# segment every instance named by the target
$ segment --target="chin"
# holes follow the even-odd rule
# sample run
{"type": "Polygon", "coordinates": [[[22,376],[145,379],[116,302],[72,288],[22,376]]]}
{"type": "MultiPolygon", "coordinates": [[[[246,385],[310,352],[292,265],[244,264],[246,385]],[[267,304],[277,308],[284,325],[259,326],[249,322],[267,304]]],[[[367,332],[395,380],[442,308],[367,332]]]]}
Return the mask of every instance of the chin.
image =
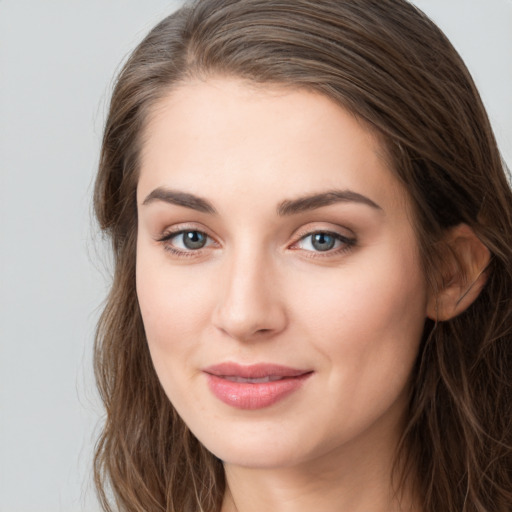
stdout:
{"type": "Polygon", "coordinates": [[[315,446],[309,446],[304,443],[304,436],[300,436],[297,432],[287,431],[281,428],[276,429],[274,425],[259,424],[248,428],[240,428],[239,431],[227,430],[223,434],[202,431],[195,434],[202,444],[218,458],[228,465],[258,469],[274,469],[295,466],[315,455],[315,446]]]}
{"type": "Polygon", "coordinates": [[[297,457],[297,449],[285,450],[278,450],[262,449],[261,446],[247,447],[231,446],[233,447],[223,447],[214,454],[227,465],[256,469],[276,469],[294,466],[300,463],[300,458],[297,457]]]}

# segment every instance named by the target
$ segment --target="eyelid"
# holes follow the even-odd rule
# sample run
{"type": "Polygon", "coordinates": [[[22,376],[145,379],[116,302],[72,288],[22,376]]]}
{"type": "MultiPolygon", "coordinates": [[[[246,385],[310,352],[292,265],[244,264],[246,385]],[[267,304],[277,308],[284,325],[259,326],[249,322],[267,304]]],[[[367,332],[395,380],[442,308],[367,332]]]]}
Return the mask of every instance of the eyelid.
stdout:
{"type": "Polygon", "coordinates": [[[333,256],[349,251],[357,244],[357,238],[353,231],[346,228],[342,228],[324,227],[316,225],[307,225],[298,230],[294,237],[294,242],[288,247],[292,250],[299,250],[307,253],[309,257],[319,258],[333,256]],[[315,251],[298,247],[298,243],[311,236],[322,233],[333,237],[342,243],[342,246],[324,251],[315,251]],[[350,233],[344,234],[339,231],[349,231],[350,233]]]}
{"type": "MultiPolygon", "coordinates": [[[[166,242],[177,237],[186,233],[195,232],[199,233],[203,235],[208,239],[214,241],[212,237],[205,232],[202,231],[197,229],[181,229],[177,231],[171,231],[167,233],[157,240],[159,242],[166,242]]],[[[184,249],[180,249],[184,251],[186,250],[184,249]]],[[[192,251],[194,250],[190,249],[188,250],[192,251]]],[[[195,252],[200,249],[197,249],[195,252]]]]}
{"type": "Polygon", "coordinates": [[[299,228],[293,236],[294,240],[293,244],[294,243],[307,236],[317,233],[324,233],[329,234],[340,237],[347,240],[356,240],[356,236],[354,232],[350,229],[346,227],[342,226],[334,226],[331,224],[327,226],[317,223],[311,223],[306,225],[299,228]]]}
{"type": "Polygon", "coordinates": [[[167,240],[181,233],[189,231],[196,231],[204,234],[210,238],[218,243],[215,236],[211,234],[210,230],[203,225],[199,225],[195,223],[182,223],[168,226],[158,232],[160,233],[155,236],[155,240],[158,242],[167,240]]]}
{"type": "MultiPolygon", "coordinates": [[[[293,236],[293,241],[287,245],[288,249],[308,253],[307,257],[319,258],[333,256],[346,252],[354,247],[357,243],[357,238],[353,231],[348,228],[340,226],[332,227],[332,225],[327,227],[312,223],[301,227],[293,236]],[[333,237],[343,245],[340,247],[336,247],[324,251],[305,249],[297,246],[301,241],[318,233],[322,233],[333,237]]],[[[177,256],[199,256],[206,250],[213,246],[219,247],[221,245],[205,226],[199,226],[195,223],[184,223],[170,226],[164,229],[155,239],[155,241],[162,244],[166,250],[177,256]],[[179,248],[170,243],[171,240],[181,234],[194,231],[204,234],[208,240],[206,245],[198,249],[179,248]]]]}
{"type": "Polygon", "coordinates": [[[204,251],[209,250],[213,245],[219,247],[220,245],[216,238],[211,234],[207,228],[193,223],[183,223],[181,224],[173,225],[165,228],[155,239],[156,242],[162,245],[164,250],[176,257],[191,257],[203,255],[204,251]],[[187,232],[197,232],[206,236],[208,240],[206,245],[200,248],[194,249],[183,248],[175,246],[171,243],[171,239],[187,232]]]}

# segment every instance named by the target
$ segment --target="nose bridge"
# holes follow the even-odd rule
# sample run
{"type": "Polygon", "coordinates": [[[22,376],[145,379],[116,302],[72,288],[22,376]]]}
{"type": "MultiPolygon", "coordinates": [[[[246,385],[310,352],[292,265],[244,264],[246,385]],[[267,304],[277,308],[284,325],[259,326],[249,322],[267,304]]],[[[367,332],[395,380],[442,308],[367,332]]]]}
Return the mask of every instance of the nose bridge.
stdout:
{"type": "Polygon", "coordinates": [[[233,248],[226,257],[222,270],[221,285],[215,318],[215,323],[219,328],[234,338],[245,340],[254,336],[269,335],[276,333],[283,329],[286,323],[286,316],[277,285],[277,277],[275,273],[275,263],[272,257],[262,244],[255,244],[248,241],[233,248]]]}

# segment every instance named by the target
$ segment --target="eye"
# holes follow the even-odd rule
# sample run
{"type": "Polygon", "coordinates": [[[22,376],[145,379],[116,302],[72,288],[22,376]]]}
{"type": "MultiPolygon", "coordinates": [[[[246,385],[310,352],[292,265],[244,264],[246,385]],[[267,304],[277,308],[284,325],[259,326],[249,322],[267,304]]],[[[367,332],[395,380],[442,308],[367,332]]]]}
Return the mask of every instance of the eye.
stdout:
{"type": "Polygon", "coordinates": [[[176,240],[175,243],[176,246],[176,242],[180,241],[183,248],[191,250],[201,249],[205,246],[208,240],[207,235],[199,231],[183,231],[172,238],[176,240]]]}
{"type": "Polygon", "coordinates": [[[178,253],[197,251],[211,245],[214,241],[205,233],[198,230],[180,230],[180,231],[168,233],[157,241],[164,243],[167,250],[178,253]]]}
{"type": "Polygon", "coordinates": [[[355,244],[355,240],[343,236],[337,233],[321,231],[318,231],[302,237],[295,245],[297,248],[308,251],[317,252],[327,252],[331,251],[336,252],[337,249],[348,249],[355,244]]]}

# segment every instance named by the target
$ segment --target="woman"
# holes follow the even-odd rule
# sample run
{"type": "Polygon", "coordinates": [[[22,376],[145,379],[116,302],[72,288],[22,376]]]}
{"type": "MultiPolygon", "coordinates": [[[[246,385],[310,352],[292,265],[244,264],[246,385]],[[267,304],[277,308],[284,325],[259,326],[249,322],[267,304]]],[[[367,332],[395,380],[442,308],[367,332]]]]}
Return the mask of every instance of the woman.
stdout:
{"type": "Polygon", "coordinates": [[[179,10],[155,27],[129,58],[116,83],[107,122],[95,192],[96,217],[114,243],[115,279],[97,334],[96,373],[108,416],[96,452],[96,480],[105,510],[112,510],[105,487],[111,487],[117,509],[133,511],[399,511],[507,511],[511,509],[512,195],[485,111],[467,69],[443,34],[418,10],[403,0],[237,0],[204,0],[179,10]]]}

